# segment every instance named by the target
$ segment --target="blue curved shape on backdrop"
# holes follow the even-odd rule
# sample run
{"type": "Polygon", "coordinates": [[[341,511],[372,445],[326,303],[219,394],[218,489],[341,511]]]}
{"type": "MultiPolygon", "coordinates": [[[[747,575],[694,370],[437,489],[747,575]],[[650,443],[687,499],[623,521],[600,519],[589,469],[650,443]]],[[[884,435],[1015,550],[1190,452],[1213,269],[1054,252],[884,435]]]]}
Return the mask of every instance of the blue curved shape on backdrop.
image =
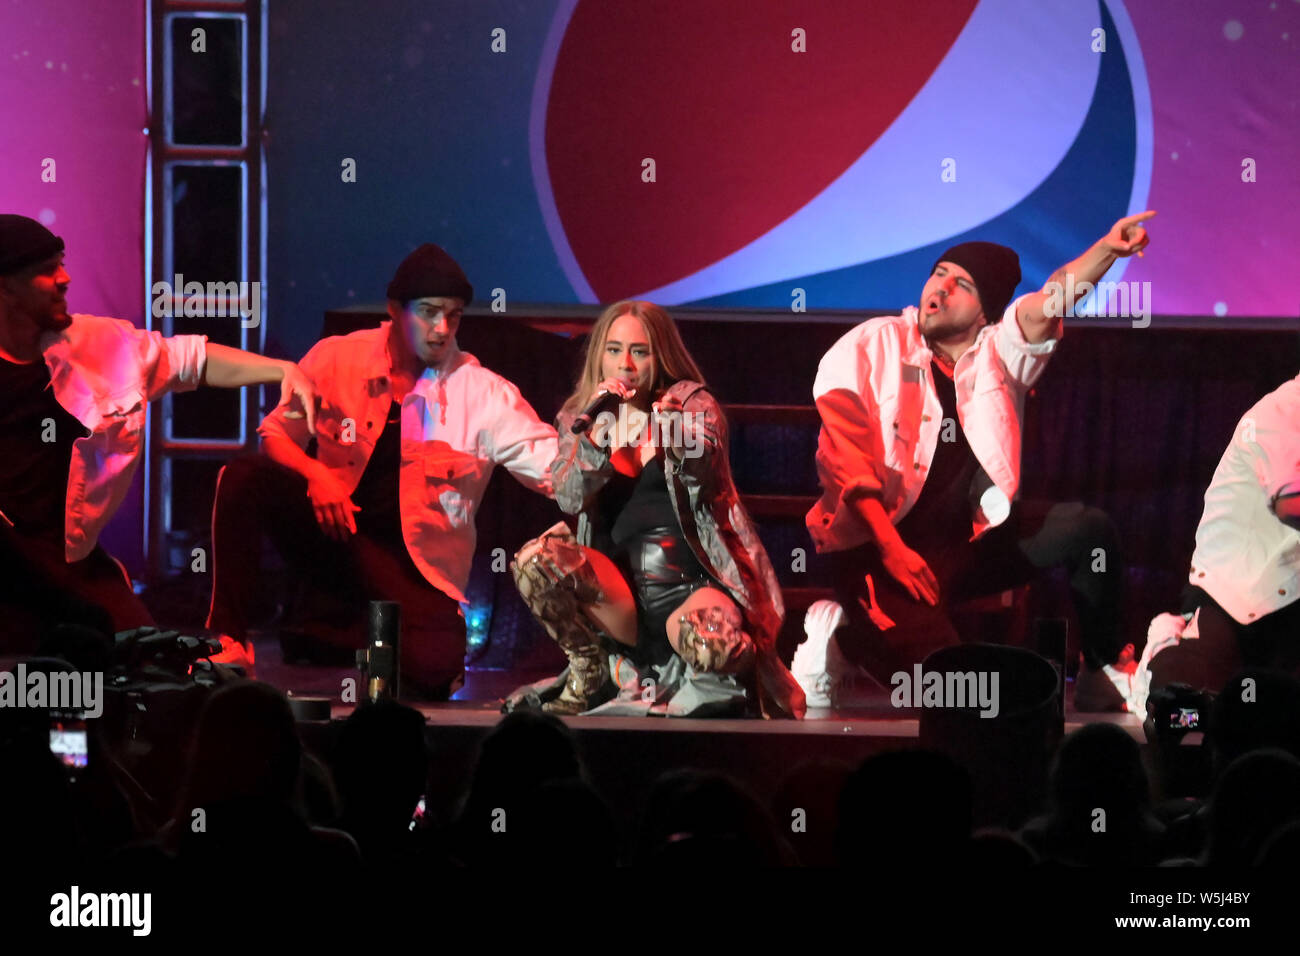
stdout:
{"type": "MultiPolygon", "coordinates": [[[[1109,43],[1101,62],[1096,88],[1080,132],[1058,166],[1039,187],[1014,207],[983,224],[935,243],[884,259],[759,286],[689,303],[707,307],[773,308],[789,305],[793,288],[803,288],[808,309],[898,309],[915,303],[936,259],[950,246],[973,239],[1000,242],[1020,253],[1023,280],[1016,293],[1039,289],[1051,272],[1086,249],[1119,218],[1129,212],[1131,201],[1145,202],[1145,186],[1134,179],[1144,166],[1149,183],[1150,156],[1139,155],[1139,122],[1145,123],[1148,135],[1144,137],[1149,151],[1150,103],[1144,98],[1145,116],[1139,117],[1124,41],[1132,42],[1131,27],[1124,38],[1104,2],[1099,12],[1107,37],[1122,40],[1109,43]]],[[[1146,93],[1145,75],[1139,93],[1146,93]]]]}

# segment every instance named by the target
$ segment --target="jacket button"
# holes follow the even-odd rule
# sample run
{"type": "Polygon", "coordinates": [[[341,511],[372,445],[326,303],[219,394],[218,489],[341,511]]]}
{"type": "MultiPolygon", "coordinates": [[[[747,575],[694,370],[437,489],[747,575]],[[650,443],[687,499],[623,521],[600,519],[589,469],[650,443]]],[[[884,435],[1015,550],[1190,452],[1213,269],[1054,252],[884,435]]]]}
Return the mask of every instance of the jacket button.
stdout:
{"type": "Polygon", "coordinates": [[[1278,594],[1284,597],[1286,593],[1285,589],[1279,589],[1278,594]]]}
{"type": "Polygon", "coordinates": [[[1198,573],[1198,578],[1203,578],[1206,576],[1206,572],[1203,571],[1198,573]]]}
{"type": "Polygon", "coordinates": [[[928,422],[932,419],[927,415],[923,415],[922,417],[922,421],[924,422],[928,422]]]}
{"type": "Polygon", "coordinates": [[[354,460],[349,460],[348,463],[349,466],[353,466],[355,464],[354,460]]]}
{"type": "Polygon", "coordinates": [[[373,428],[373,422],[369,420],[366,424],[366,428],[368,429],[373,428]]]}
{"type": "Polygon", "coordinates": [[[920,468],[921,467],[919,463],[914,463],[914,470],[919,470],[920,468]]]}
{"type": "Polygon", "coordinates": [[[893,424],[893,428],[896,430],[899,429],[900,425],[896,420],[893,424]]]}
{"type": "Polygon", "coordinates": [[[1256,617],[1256,613],[1252,612],[1248,614],[1248,617],[1252,619],[1256,617]]]}

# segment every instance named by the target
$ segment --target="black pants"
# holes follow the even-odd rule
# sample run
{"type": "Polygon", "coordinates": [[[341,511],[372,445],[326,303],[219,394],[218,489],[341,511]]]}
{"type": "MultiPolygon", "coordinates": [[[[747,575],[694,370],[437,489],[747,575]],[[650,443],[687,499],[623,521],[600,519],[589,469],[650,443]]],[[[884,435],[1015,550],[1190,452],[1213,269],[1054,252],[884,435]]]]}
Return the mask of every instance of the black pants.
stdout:
{"type": "Polygon", "coordinates": [[[75,624],[111,637],[114,632],[154,624],[151,615],[133,591],[121,566],[99,545],[87,557],[72,563],[66,562],[63,538],[29,536],[22,534],[0,520],[0,648],[12,653],[28,653],[59,624],[75,624]]]}
{"type": "Polygon", "coordinates": [[[358,532],[343,543],[327,538],[316,520],[303,476],[258,454],[233,459],[219,474],[213,517],[214,580],[208,627],[232,637],[244,640],[261,591],[260,563],[263,535],[268,536],[288,566],[303,580],[307,593],[302,619],[293,623],[326,643],[359,648],[365,645],[366,610],[370,600],[397,601],[401,606],[401,663],[404,683],[426,692],[443,688],[464,672],[465,630],[458,603],[428,583],[410,557],[396,522],[374,527],[367,524],[364,510],[356,515],[358,532]]]}
{"type": "Polygon", "coordinates": [[[1183,599],[1183,613],[1199,610],[1197,621],[1198,639],[1185,640],[1156,654],[1150,665],[1153,690],[1171,683],[1186,683],[1195,688],[1217,692],[1236,671],[1246,666],[1271,667],[1294,673],[1300,670],[1300,601],[1296,601],[1247,625],[1239,624],[1203,589],[1188,586],[1183,599]]]}
{"type": "Polygon", "coordinates": [[[935,650],[961,641],[950,618],[950,609],[960,602],[1022,585],[1043,569],[1063,565],[1070,573],[1071,589],[1080,623],[1081,643],[1085,659],[1092,667],[1114,662],[1123,646],[1121,631],[1123,564],[1116,527],[1104,512],[1078,503],[1058,504],[1017,502],[1007,520],[973,542],[961,540],[933,543],[903,541],[925,559],[939,583],[939,603],[935,608],[917,601],[884,569],[875,543],[832,554],[835,595],[846,612],[848,636],[840,642],[843,652],[887,684],[891,674],[911,667],[935,650]],[[875,607],[895,623],[893,627],[880,627],[871,620],[872,593],[875,607]]]}

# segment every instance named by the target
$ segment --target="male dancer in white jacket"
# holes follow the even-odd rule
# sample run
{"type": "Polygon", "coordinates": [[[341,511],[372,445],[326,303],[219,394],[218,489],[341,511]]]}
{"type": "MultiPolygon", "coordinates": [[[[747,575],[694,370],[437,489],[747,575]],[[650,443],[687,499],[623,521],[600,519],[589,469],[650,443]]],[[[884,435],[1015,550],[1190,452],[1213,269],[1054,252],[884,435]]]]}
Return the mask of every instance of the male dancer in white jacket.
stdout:
{"type": "Polygon", "coordinates": [[[314,414],[315,392],[298,366],[212,343],[200,335],[161,336],[119,319],[68,313],[66,294],[72,279],[64,265],[64,241],[38,222],[20,215],[0,215],[0,622],[0,646],[21,653],[58,623],[76,623],[107,634],[153,623],[150,613],[134,593],[122,568],[97,541],[128,491],[144,445],[147,404],[170,391],[188,391],[202,384],[224,387],[279,383],[283,407],[295,397],[314,414]]]}
{"type": "Polygon", "coordinates": [[[1055,273],[1041,291],[1010,300],[1021,276],[1015,252],[987,241],[962,243],[940,256],[922,290],[920,307],[864,322],[841,338],[821,360],[813,392],[822,421],[817,460],[824,495],[806,517],[817,551],[832,554],[837,597],[849,619],[842,649],[884,681],[958,639],[947,612],[955,602],[1022,583],[1039,567],[1067,565],[1080,617],[1086,669],[1077,688],[1076,705],[1083,709],[1118,709],[1123,704],[1100,668],[1116,663],[1125,651],[1119,631],[1121,568],[1116,530],[1105,514],[1078,504],[1036,507],[1015,503],[1020,483],[1021,423],[1024,396],[1042,372],[1062,333],[1062,317],[1088,283],[1096,283],[1118,257],[1135,254],[1149,243],[1141,223],[1155,213],[1123,218],[1084,254],[1055,273]],[[1098,547],[1106,553],[1104,563],[1094,561],[1098,547]]]}

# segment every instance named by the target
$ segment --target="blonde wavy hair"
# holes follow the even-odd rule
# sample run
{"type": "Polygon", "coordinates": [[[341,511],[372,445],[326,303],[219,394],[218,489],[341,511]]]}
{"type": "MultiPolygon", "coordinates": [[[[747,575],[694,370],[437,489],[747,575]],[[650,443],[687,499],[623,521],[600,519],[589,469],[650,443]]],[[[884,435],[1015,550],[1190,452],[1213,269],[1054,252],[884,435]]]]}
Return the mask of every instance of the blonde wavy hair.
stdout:
{"type": "Polygon", "coordinates": [[[684,344],[674,321],[662,307],[646,301],[624,300],[611,305],[604,310],[593,327],[589,336],[584,364],[576,388],[564,405],[564,411],[575,412],[587,406],[604,376],[600,373],[602,356],[610,328],[616,319],[629,313],[639,319],[646,331],[655,365],[655,376],[651,390],[653,397],[657,397],[677,381],[688,380],[705,384],[703,376],[684,344]]]}

